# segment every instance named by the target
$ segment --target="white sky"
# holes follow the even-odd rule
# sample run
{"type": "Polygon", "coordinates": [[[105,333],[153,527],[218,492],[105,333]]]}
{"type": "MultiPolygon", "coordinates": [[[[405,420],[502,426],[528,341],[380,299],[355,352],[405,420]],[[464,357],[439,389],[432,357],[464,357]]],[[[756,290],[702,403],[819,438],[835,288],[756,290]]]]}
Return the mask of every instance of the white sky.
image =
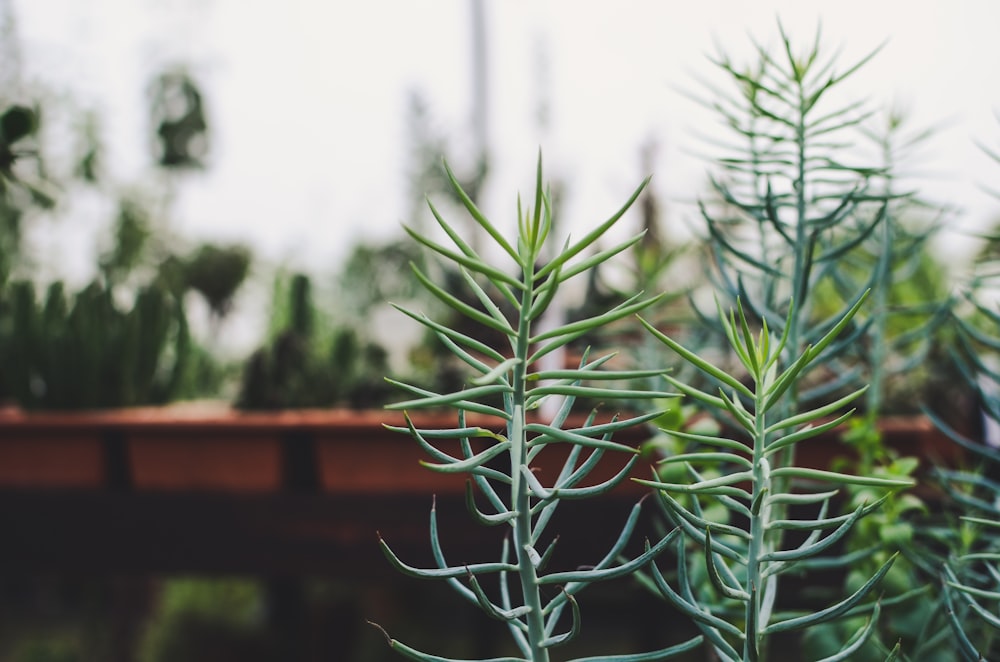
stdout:
{"type": "MultiPolygon", "coordinates": [[[[209,170],[180,182],[171,228],[183,237],[250,241],[266,259],[329,272],[354,239],[393,234],[406,213],[407,90],[418,89],[431,104],[431,112],[457,148],[471,143],[470,0],[367,0],[360,2],[305,0],[12,0],[26,72],[55,91],[68,90],[78,107],[98,109],[104,125],[109,171],[122,186],[140,185],[154,175],[148,164],[145,87],[158,69],[179,62],[188,65],[205,91],[213,142],[209,170]]],[[[638,155],[642,141],[654,135],[662,147],[653,171],[655,189],[669,200],[668,221],[676,227],[691,218],[684,201],[702,192],[706,164],[688,153],[699,146],[692,129],[714,127],[714,120],[675,89],[696,88],[695,77],[715,75],[706,57],[719,45],[738,62],[750,62],[751,36],[777,46],[777,17],[799,45],[808,46],[820,20],[827,49],[843,48],[844,67],[888,39],[885,49],[844,89],[848,94],[911,109],[915,126],[946,123],[919,164],[934,177],[920,183],[927,196],[964,207],[959,223],[978,228],[1000,211],[1000,205],[977,188],[1000,181],[1000,168],[981,153],[973,141],[1000,147],[1000,83],[999,3],[994,0],[917,0],[655,1],[486,0],[493,170],[483,207],[499,224],[512,226],[516,191],[530,195],[536,151],[541,145],[550,172],[569,182],[562,217],[572,226],[587,227],[612,213],[644,176],[638,155]],[[549,85],[550,129],[543,133],[534,120],[540,83],[549,85]],[[544,76],[536,71],[540,48],[549,60],[544,76]]],[[[93,232],[84,240],[66,228],[92,227],[64,217],[57,232],[39,241],[65,267],[93,263],[82,246],[94,246],[93,232]]]]}

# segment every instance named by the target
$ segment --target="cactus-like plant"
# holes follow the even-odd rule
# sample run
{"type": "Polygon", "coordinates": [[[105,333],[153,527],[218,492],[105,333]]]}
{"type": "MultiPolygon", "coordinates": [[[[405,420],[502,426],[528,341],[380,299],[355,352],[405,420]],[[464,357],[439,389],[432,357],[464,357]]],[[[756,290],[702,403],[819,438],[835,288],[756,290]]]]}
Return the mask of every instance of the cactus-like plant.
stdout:
{"type": "MultiPolygon", "coordinates": [[[[640,508],[637,504],[608,553],[588,568],[562,572],[549,570],[556,543],[546,531],[561,501],[604,494],[627,477],[638,456],[636,450],[613,439],[614,433],[652,420],[659,412],[599,423],[594,412],[583,423],[570,424],[574,400],[580,397],[608,402],[665,397],[662,392],[622,390],[600,386],[601,381],[644,378],[662,374],[663,370],[606,370],[611,355],[592,358],[586,353],[577,368],[540,370],[539,359],[603,325],[631,316],[659,299],[638,294],[597,315],[543,330],[538,323],[565,283],[635,245],[639,235],[587,256],[587,251],[616,224],[645,186],[645,181],[618,212],[577,241],[566,241],[556,252],[548,248],[552,226],[549,197],[543,189],[541,161],[539,157],[534,207],[523,211],[519,202],[517,240],[511,243],[472,202],[453,175],[446,169],[455,191],[481,232],[511,261],[515,274],[488,262],[431,206],[434,217],[455,248],[449,248],[407,227],[410,237],[457,267],[479,303],[469,304],[435,283],[415,266],[414,275],[438,299],[485,329],[502,334],[506,346],[495,347],[406,308],[398,309],[433,332],[476,375],[462,391],[439,393],[394,381],[414,398],[390,406],[400,411],[445,407],[456,411],[457,426],[450,429],[419,429],[407,413],[406,425],[393,428],[411,435],[433,458],[425,464],[432,470],[469,475],[469,509],[482,525],[504,527],[508,533],[497,561],[450,565],[439,541],[434,508],[430,520],[431,547],[438,567],[421,569],[405,564],[380,536],[381,547],[394,567],[412,576],[445,580],[463,597],[506,625],[521,656],[493,659],[506,661],[549,662],[551,650],[575,637],[582,626],[577,594],[592,582],[624,576],[647,564],[680,534],[669,534],[629,561],[618,560],[634,530],[640,508]],[[534,470],[553,445],[572,448],[553,484],[543,485],[534,470]],[[608,480],[588,485],[587,478],[609,450],[625,454],[620,471],[608,480]],[[562,403],[551,421],[533,415],[544,400],[559,397],[562,403]],[[450,454],[437,442],[460,441],[461,453],[450,454]],[[485,422],[473,422],[472,416],[485,416],[485,422]]],[[[700,637],[650,653],[611,655],[585,659],[626,662],[666,659],[699,645],[700,637]]],[[[391,638],[391,647],[414,660],[444,662],[446,658],[424,653],[391,638]]]]}
{"type": "MultiPolygon", "coordinates": [[[[741,301],[748,318],[766,321],[773,330],[787,331],[786,358],[789,362],[827,333],[862,291],[879,288],[880,269],[867,270],[865,282],[850,281],[854,291],[833,290],[844,295],[824,310],[817,305],[817,296],[845,264],[842,259],[870,239],[883,224],[886,208],[895,193],[880,185],[886,169],[857,149],[857,128],[873,114],[864,102],[839,101],[835,96],[842,84],[875,55],[877,49],[852,65],[838,70],[837,56],[825,53],[819,36],[801,53],[779,23],[781,47],[776,54],[758,44],[755,64],[743,68],[724,54],[715,61],[735,92],[709,87],[710,97],[701,102],[719,115],[730,135],[712,141],[723,148],[715,163],[722,172],[710,180],[715,199],[699,204],[713,260],[715,291],[741,301]]],[[[832,367],[817,378],[795,384],[785,399],[790,409],[856,387],[864,376],[849,364],[834,367],[835,357],[849,354],[866,332],[860,314],[854,325],[828,349],[826,359],[811,367],[832,367]]]]}
{"type": "Polygon", "coordinates": [[[808,347],[787,365],[782,363],[792,326],[786,323],[780,336],[772,336],[766,321],[755,338],[741,305],[727,317],[720,313],[728,341],[750,379],[749,384],[708,362],[647,323],[646,327],[672,351],[722,385],[716,394],[704,391],[667,376],[667,380],[681,392],[725,416],[743,438],[672,430],[673,435],[691,444],[691,451],[666,458],[664,462],[684,465],[687,478],[669,482],[659,479],[641,481],[656,489],[670,520],[686,534],[675,541],[678,558],[677,587],[672,586],[653,563],[652,580],[665,597],[698,624],[720,659],[729,662],[755,662],[766,658],[767,639],[773,634],[810,628],[867,608],[873,615],[829,660],[849,660],[872,633],[880,606],[867,598],[892,565],[891,558],[854,592],[832,606],[809,613],[780,613],[777,609],[780,576],[799,570],[802,564],[831,552],[861,518],[878,509],[885,497],[860,505],[844,515],[835,514],[834,500],[843,486],[866,486],[890,492],[911,485],[910,481],[849,474],[784,464],[782,451],[808,441],[846,421],[852,412],[842,410],[865,391],[861,389],[812,410],[790,412],[782,406],[798,380],[837,340],[865,299],[864,295],[813,345],[808,347]],[[689,567],[688,542],[701,549],[703,582],[692,580],[693,566],[689,567]],[[789,547],[785,533],[798,532],[805,539],[789,547]],[[804,512],[796,517],[787,514],[791,508],[804,512]]]}
{"type": "Polygon", "coordinates": [[[3,392],[25,406],[62,409],[114,407],[165,402],[176,392],[188,360],[191,342],[186,319],[181,302],[158,283],[139,288],[130,307],[124,307],[115,301],[111,284],[95,281],[68,299],[62,283],[56,282],[49,287],[44,302],[36,302],[34,286],[29,282],[16,282],[9,286],[10,314],[4,329],[8,362],[12,368],[3,378],[3,392]]]}

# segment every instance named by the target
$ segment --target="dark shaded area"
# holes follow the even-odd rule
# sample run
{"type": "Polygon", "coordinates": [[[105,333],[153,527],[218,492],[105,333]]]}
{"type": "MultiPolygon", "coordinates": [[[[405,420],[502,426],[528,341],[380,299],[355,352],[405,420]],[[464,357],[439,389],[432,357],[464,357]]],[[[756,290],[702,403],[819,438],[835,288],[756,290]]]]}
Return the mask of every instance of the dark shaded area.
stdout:
{"type": "MultiPolygon", "coordinates": [[[[23,641],[18,650],[0,647],[3,662],[98,660],[147,662],[136,651],[160,641],[156,661],[284,661],[343,660],[370,662],[399,659],[366,620],[377,622],[394,637],[444,656],[491,656],[512,653],[506,631],[442,584],[401,576],[381,553],[377,541],[380,533],[402,560],[413,565],[433,566],[427,528],[431,502],[435,502],[442,545],[451,564],[498,559],[504,528],[470,530],[464,498],[452,483],[442,483],[437,497],[410,487],[373,493],[324,485],[318,460],[320,427],[289,426],[281,436],[281,483],[277,492],[251,492],[154,490],[137,485],[131,474],[129,435],[150,427],[139,423],[133,428],[103,430],[105,480],[99,489],[6,489],[0,492],[0,530],[5,532],[0,558],[0,642],[23,641]],[[177,606],[178,582],[191,584],[187,605],[177,606]]],[[[649,650],[679,642],[691,634],[691,623],[630,579],[595,585],[579,596],[586,628],[563,656],[649,650]]],[[[642,491],[632,487],[596,500],[563,503],[549,530],[560,538],[551,569],[564,570],[594,563],[604,555],[642,491]]],[[[843,577],[836,571],[809,575],[808,590],[783,592],[782,606],[816,608],[827,605],[843,577]]],[[[646,499],[639,528],[626,553],[638,554],[644,538],[662,535],[662,516],[653,499],[646,499]]],[[[358,430],[342,443],[390,444],[378,452],[415,459],[420,450],[401,434],[396,445],[358,430]]],[[[660,562],[666,572],[675,564],[667,554],[660,562]]],[[[774,646],[796,646],[795,636],[774,646]]]]}
{"type": "MultiPolygon", "coordinates": [[[[256,628],[243,628],[197,616],[175,626],[178,651],[167,659],[204,660],[397,660],[365,618],[378,622],[395,636],[443,654],[494,655],[509,645],[503,628],[470,607],[443,585],[399,576],[378,550],[375,531],[381,531],[399,556],[414,564],[432,564],[425,528],[431,499],[425,495],[377,496],[309,494],[304,483],[293,484],[281,495],[172,494],[113,491],[94,493],[7,492],[0,497],[0,528],[11,533],[0,550],[5,611],[20,603],[19,619],[34,617],[52,625],[89,614],[91,646],[106,651],[110,662],[129,660],[154,608],[161,578],[179,575],[254,577],[264,589],[266,611],[256,628]],[[43,603],[32,609],[32,600],[44,602],[45,591],[60,593],[51,603],[54,613],[43,603]]],[[[672,641],[688,631],[686,623],[677,633],[663,626],[672,620],[664,604],[630,582],[617,582],[585,592],[580,598],[589,627],[577,651],[640,650],[672,641]]],[[[592,536],[593,522],[623,522],[632,499],[603,501],[566,508],[558,522],[562,534],[555,562],[564,569],[596,561],[612,542],[607,535],[592,536]]],[[[474,561],[497,557],[500,530],[467,535],[468,516],[460,496],[437,499],[443,543],[450,558],[474,561]]]]}

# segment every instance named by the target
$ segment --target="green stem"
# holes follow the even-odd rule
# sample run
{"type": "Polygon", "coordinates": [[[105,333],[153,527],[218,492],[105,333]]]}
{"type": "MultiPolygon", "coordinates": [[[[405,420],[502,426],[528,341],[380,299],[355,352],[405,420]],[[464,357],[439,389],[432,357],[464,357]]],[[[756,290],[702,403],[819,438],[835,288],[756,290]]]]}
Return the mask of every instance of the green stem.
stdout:
{"type": "MultiPolygon", "coordinates": [[[[869,388],[866,394],[866,420],[874,433],[877,419],[882,409],[885,375],[884,363],[887,359],[888,318],[893,277],[892,264],[892,254],[895,236],[891,211],[887,209],[881,221],[882,225],[875,284],[873,296],[873,316],[869,355],[870,374],[869,379],[869,388]]],[[[877,460],[882,459],[884,453],[880,439],[873,439],[866,436],[865,443],[860,450],[860,470],[870,474],[877,460]]],[[[887,172],[892,172],[893,162],[890,147],[887,140],[884,150],[884,160],[887,172]]],[[[887,201],[892,199],[892,178],[890,174],[887,183],[885,193],[887,201]]]]}
{"type": "MultiPolygon", "coordinates": [[[[796,140],[798,152],[798,170],[795,183],[796,205],[796,236],[794,249],[795,257],[795,266],[793,272],[793,301],[794,309],[789,320],[790,325],[787,348],[790,356],[798,356],[802,352],[801,341],[801,323],[807,312],[806,298],[809,290],[808,275],[811,264],[813,243],[808,235],[807,221],[806,178],[806,138],[805,115],[800,113],[796,129],[796,140]]],[[[797,393],[791,392],[789,402],[797,403],[797,393]]],[[[797,390],[793,385],[792,390],[797,390]]]]}
{"type": "Polygon", "coordinates": [[[512,385],[513,420],[510,425],[511,444],[511,502],[516,512],[513,530],[514,545],[524,605],[531,609],[526,615],[527,633],[531,662],[549,662],[549,651],[541,645],[546,638],[542,601],[532,544],[532,522],[530,498],[530,489],[522,478],[521,467],[527,465],[527,440],[525,430],[525,412],[527,359],[529,355],[530,322],[527,313],[530,309],[534,294],[533,265],[529,263],[524,268],[525,287],[522,293],[519,324],[515,346],[515,356],[523,360],[514,367],[512,385]]]}
{"type": "Polygon", "coordinates": [[[766,587],[763,582],[761,558],[768,552],[765,536],[769,508],[764,501],[770,482],[768,463],[764,456],[766,436],[766,425],[765,416],[762,411],[764,399],[761,395],[765,386],[758,381],[755,402],[755,426],[753,448],[753,471],[754,475],[751,497],[751,504],[759,504],[751,513],[746,588],[751,598],[747,601],[745,617],[746,635],[743,654],[744,662],[754,662],[764,658],[763,643],[758,635],[767,626],[768,610],[763,608],[773,587],[766,587]]]}
{"type": "MultiPolygon", "coordinates": [[[[884,363],[887,359],[887,348],[889,299],[892,280],[891,257],[893,237],[891,221],[888,211],[882,221],[881,253],[877,267],[879,271],[872,296],[874,300],[869,360],[870,367],[869,386],[866,396],[866,420],[873,433],[877,430],[876,423],[881,410],[884,387],[884,363]]],[[[882,459],[883,452],[881,440],[866,435],[863,445],[860,449],[860,458],[859,470],[865,473],[871,473],[876,462],[882,459]]]]}
{"type": "MultiPolygon", "coordinates": [[[[775,506],[775,513],[765,503],[765,494],[785,492],[788,488],[787,479],[776,479],[773,486],[768,461],[764,456],[766,437],[766,418],[763,412],[765,387],[763,374],[756,376],[755,423],[753,456],[754,476],[751,503],[760,504],[751,517],[747,575],[747,587],[750,597],[746,609],[747,627],[744,655],[744,662],[754,662],[766,658],[765,643],[758,634],[767,626],[778,579],[773,575],[763,584],[761,559],[769,550],[765,535],[767,523],[772,517],[783,518],[786,506],[775,506]]],[[[806,112],[804,91],[800,82],[799,87],[800,110],[795,135],[798,154],[797,172],[794,187],[796,202],[796,220],[794,254],[794,266],[792,278],[793,308],[785,323],[789,324],[787,350],[789,358],[799,356],[803,351],[803,320],[807,319],[809,307],[805,304],[809,289],[809,277],[815,242],[810,235],[808,225],[806,187],[806,112]]],[[[791,385],[776,411],[779,420],[800,409],[797,383],[791,385]]],[[[790,445],[773,456],[778,467],[787,467],[795,465],[795,445],[790,445]]],[[[780,547],[780,539],[769,543],[780,547]]]]}
{"type": "MultiPolygon", "coordinates": [[[[809,307],[806,300],[809,292],[808,276],[810,271],[814,243],[808,232],[807,200],[806,195],[806,130],[804,104],[804,92],[799,84],[800,112],[796,128],[796,142],[798,153],[797,173],[795,182],[796,212],[795,244],[793,248],[795,264],[793,272],[791,312],[787,319],[788,339],[785,350],[788,358],[786,365],[790,365],[792,361],[803,353],[803,320],[807,319],[809,307]]],[[[782,402],[777,406],[776,413],[779,420],[800,409],[797,382],[790,386],[782,402]]],[[[793,466],[795,462],[795,448],[792,444],[774,455],[776,466],[793,466]]],[[[775,491],[786,492],[785,479],[775,484],[775,491]]],[[[781,517],[780,511],[776,516],[781,517]]]]}

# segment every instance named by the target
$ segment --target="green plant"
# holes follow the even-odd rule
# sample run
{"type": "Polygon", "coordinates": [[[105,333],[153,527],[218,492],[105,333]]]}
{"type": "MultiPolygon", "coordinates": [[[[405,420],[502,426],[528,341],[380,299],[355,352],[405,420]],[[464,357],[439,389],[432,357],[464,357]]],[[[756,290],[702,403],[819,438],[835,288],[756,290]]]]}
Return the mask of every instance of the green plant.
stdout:
{"type": "MultiPolygon", "coordinates": [[[[789,411],[781,405],[813,363],[821,360],[864,302],[862,296],[823,337],[787,365],[782,362],[792,326],[786,324],[780,338],[772,336],[766,321],[755,338],[741,306],[727,318],[720,313],[729,344],[753,382],[749,385],[690,351],[647,323],[647,328],[671,350],[722,385],[715,395],[666,376],[675,389],[726,416],[746,440],[674,430],[671,434],[692,444],[691,450],[662,460],[686,467],[687,482],[642,481],[656,490],[670,519],[701,552],[700,581],[692,578],[696,571],[683,538],[677,538],[678,588],[672,587],[653,563],[652,580],[665,597],[698,624],[721,660],[749,662],[767,658],[767,638],[778,633],[808,629],[866,608],[872,616],[829,660],[849,660],[872,633],[880,610],[877,600],[865,602],[892,565],[892,557],[849,596],[831,606],[805,613],[781,613],[779,609],[779,577],[802,570],[848,535],[857,522],[880,507],[888,495],[860,504],[844,515],[832,515],[833,501],[843,486],[863,486],[887,492],[910,486],[912,482],[799,467],[783,462],[783,452],[845,422],[852,412],[841,413],[844,407],[864,393],[863,389],[809,411],[789,411]],[[791,531],[806,537],[791,545],[786,539],[791,531]],[[806,510],[797,517],[789,515],[789,509],[806,510]]],[[[835,555],[826,562],[848,567],[857,555],[835,555]]]]}
{"type": "Polygon", "coordinates": [[[2,383],[3,393],[26,407],[68,409],[113,407],[166,402],[176,393],[186,368],[190,339],[185,315],[180,302],[161,283],[155,282],[140,288],[131,301],[124,306],[116,300],[114,287],[109,283],[98,280],[69,297],[61,281],[49,285],[43,301],[38,301],[34,285],[27,281],[16,281],[6,289],[8,311],[2,349],[7,367],[2,383]]]}
{"type": "Polygon", "coordinates": [[[940,342],[940,330],[947,317],[948,283],[945,269],[930,253],[929,246],[941,228],[942,219],[949,210],[922,200],[916,192],[903,190],[901,172],[913,165],[913,154],[932,134],[931,130],[912,131],[904,114],[896,109],[878,115],[879,123],[876,127],[860,126],[861,133],[878,149],[882,173],[872,178],[872,187],[881,193],[885,200],[880,224],[864,241],[842,256],[828,279],[820,284],[827,289],[816,297],[821,308],[826,297],[832,298],[827,314],[835,312],[838,301],[851,296],[862,286],[869,283],[874,287],[864,340],[852,353],[869,382],[864,404],[864,415],[845,437],[858,451],[861,471],[871,471],[878,463],[892,460],[882,444],[876,420],[885,413],[916,413],[929,375],[939,367],[931,361],[933,351],[940,342]]]}
{"type": "Polygon", "coordinates": [[[214,395],[224,379],[222,366],[192,337],[184,304],[185,294],[194,289],[206,297],[217,318],[225,314],[248,268],[249,254],[239,247],[222,248],[204,243],[189,260],[172,253],[154,229],[149,207],[138,197],[122,196],[108,246],[98,260],[99,273],[90,284],[73,293],[60,280],[48,284],[43,291],[32,279],[18,279],[0,284],[0,354],[9,368],[0,376],[0,393],[25,407],[72,409],[160,404],[177,399],[214,395]]]}
{"type": "Polygon", "coordinates": [[[264,591],[258,582],[244,579],[203,579],[177,578],[163,582],[154,610],[137,646],[136,658],[142,662],[194,662],[202,660],[239,659],[243,660],[274,659],[273,642],[267,638],[265,630],[266,603],[264,591]]]}
{"type": "Polygon", "coordinates": [[[186,261],[183,268],[185,285],[197,292],[203,297],[215,317],[220,320],[231,310],[234,297],[246,278],[249,271],[252,258],[249,249],[242,245],[222,246],[211,244],[202,244],[186,261]]]}
{"type": "MultiPolygon", "coordinates": [[[[862,291],[879,288],[878,270],[869,271],[867,281],[842,280],[834,291],[841,300],[822,309],[817,305],[817,292],[843,268],[843,259],[884,226],[885,211],[894,194],[879,185],[885,167],[852,148],[857,129],[872,113],[863,102],[840,102],[835,96],[843,83],[875,55],[877,50],[839,72],[836,57],[825,54],[818,35],[804,53],[798,53],[779,22],[781,48],[776,55],[758,44],[755,64],[742,68],[723,55],[714,61],[735,91],[731,93],[707,86],[713,96],[701,102],[718,115],[732,135],[721,141],[723,152],[715,161],[723,172],[710,180],[715,199],[701,202],[700,208],[707,232],[706,247],[714,261],[713,284],[717,293],[740,299],[749,319],[766,320],[771,329],[788,334],[784,359],[789,362],[833,328],[862,291]],[[844,292],[844,283],[851,283],[854,291],[844,292]]],[[[789,410],[858,386],[863,376],[838,360],[861,340],[868,325],[859,318],[832,346],[811,380],[807,372],[785,397],[789,410]]]]}
{"type": "Polygon", "coordinates": [[[181,169],[202,167],[208,150],[208,140],[209,130],[202,92],[192,76],[184,70],[163,71],[152,83],[151,96],[151,118],[155,127],[155,140],[154,151],[159,165],[165,168],[181,169]]]}
{"type": "MultiPolygon", "coordinates": [[[[928,250],[946,210],[921,200],[916,193],[903,191],[899,172],[913,162],[912,153],[930,136],[930,131],[912,131],[900,111],[885,112],[881,127],[861,129],[880,151],[883,171],[872,183],[887,196],[880,225],[867,239],[842,257],[825,286],[842,291],[835,301],[856,290],[859,283],[874,282],[864,338],[850,354],[869,382],[860,416],[849,423],[841,437],[852,449],[852,457],[839,459],[834,466],[857,474],[906,479],[929,470],[927,460],[913,454],[902,455],[884,443],[880,420],[885,414],[916,414],[934,377],[941,379],[945,362],[934,358],[946,332],[948,284],[943,268],[928,250]]],[[[882,587],[884,608],[879,628],[882,639],[902,643],[901,660],[944,661],[953,659],[954,641],[944,636],[943,607],[934,580],[935,571],[928,565],[920,536],[921,523],[929,514],[930,506],[911,491],[889,497],[881,510],[859,523],[845,545],[849,553],[870,550],[870,555],[853,566],[843,579],[848,590],[897,551],[901,553],[882,587]]],[[[870,487],[849,487],[848,508],[874,496],[870,487]]],[[[874,642],[857,653],[858,662],[883,659],[874,642]]],[[[808,645],[819,651],[832,634],[816,631],[808,645]]],[[[841,634],[861,621],[861,617],[828,627],[841,634]]]]}
{"type": "MultiPolygon", "coordinates": [[[[457,267],[466,285],[477,295],[478,305],[468,304],[436,284],[415,267],[414,275],[433,295],[465,317],[507,339],[504,348],[493,347],[423,315],[400,307],[401,312],[425,326],[476,374],[465,389],[440,393],[394,381],[415,397],[389,407],[405,411],[447,407],[457,412],[457,427],[449,429],[421,429],[406,415],[407,426],[393,429],[410,434],[433,459],[425,464],[432,470],[469,475],[468,506],[481,525],[504,527],[507,533],[498,561],[450,566],[438,539],[435,509],[431,510],[430,528],[432,551],[438,567],[424,570],[406,565],[380,537],[383,551],[396,569],[416,577],[445,580],[463,597],[506,625],[520,655],[495,660],[549,662],[551,650],[577,636],[582,622],[576,595],[591,582],[625,576],[646,564],[679,534],[669,534],[629,561],[616,561],[632,534],[640,508],[638,504],[608,554],[588,568],[549,572],[556,542],[545,531],[561,501],[603,494],[625,479],[638,456],[635,449],[612,440],[615,433],[650,420],[660,412],[599,423],[594,411],[580,424],[569,423],[574,400],[580,396],[613,402],[625,398],[658,398],[667,395],[656,391],[626,391],[587,384],[601,380],[639,378],[661,374],[662,370],[622,371],[602,369],[612,356],[591,359],[586,352],[577,369],[537,370],[538,359],[596,328],[630,316],[658,301],[638,294],[597,315],[539,333],[537,323],[564,283],[632,247],[642,238],[638,236],[584,258],[582,254],[615,225],[642,190],[644,183],[617,213],[576,242],[566,241],[558,252],[550,253],[548,240],[552,228],[550,202],[542,187],[542,169],[539,157],[533,210],[518,209],[517,241],[511,244],[474,204],[448,169],[451,184],[484,237],[489,237],[518,270],[516,276],[486,261],[431,207],[440,227],[455,245],[450,249],[407,227],[410,237],[457,267]],[[544,486],[534,471],[548,449],[568,445],[572,448],[553,485],[544,486]],[[587,486],[584,482],[606,451],[620,451],[630,458],[611,480],[587,486]],[[562,398],[557,414],[550,422],[530,416],[547,398],[562,398]],[[558,632],[568,607],[570,614],[567,630],[558,632]],[[484,281],[502,300],[493,300],[483,285],[484,281]],[[487,590],[486,578],[496,579],[496,590],[487,590]],[[481,425],[470,419],[476,415],[486,417],[481,425]],[[500,303],[513,311],[504,315],[500,303]],[[449,441],[458,448],[442,449],[449,441]],[[499,424],[502,433],[488,429],[499,424]],[[485,511],[477,502],[486,499],[485,511]]],[[[697,638],[663,650],[586,659],[627,662],[665,659],[700,645],[697,638]]],[[[412,659],[439,662],[445,660],[389,638],[390,646],[412,659]]]]}
{"type": "Polygon", "coordinates": [[[349,326],[338,326],[329,338],[321,335],[315,318],[319,313],[314,304],[310,277],[296,273],[287,283],[280,277],[276,283],[274,319],[276,323],[273,339],[252,354],[244,367],[236,406],[246,409],[267,409],[325,407],[343,404],[358,408],[382,405],[388,400],[389,390],[381,377],[387,368],[386,350],[373,341],[362,338],[349,326]],[[287,293],[280,291],[287,286],[287,293]]]}
{"type": "MultiPolygon", "coordinates": [[[[846,473],[908,483],[920,468],[917,458],[899,457],[884,445],[878,422],[891,405],[910,414],[920,409],[923,383],[930,383],[942,364],[929,361],[937,352],[947,295],[942,270],[926,250],[941,213],[902,187],[900,172],[928,132],[911,132],[898,112],[886,112],[884,126],[871,126],[878,113],[866,102],[837,99],[844,83],[877,53],[877,49],[844,70],[822,47],[819,35],[801,52],[779,24],[780,48],[774,53],[759,44],[753,64],[742,68],[724,55],[716,60],[732,93],[709,85],[712,96],[703,103],[718,114],[729,131],[716,162],[722,173],[711,181],[715,200],[701,204],[716,291],[740,302],[751,324],[765,324],[788,339],[778,366],[789,366],[829,332],[863,291],[871,290],[868,303],[788,390],[772,415],[785,416],[843,397],[864,384],[869,385],[858,405],[863,414],[845,424],[843,455],[832,467],[846,473]]],[[[840,543],[844,551],[858,555],[843,579],[843,593],[851,593],[901,551],[884,586],[883,618],[873,642],[852,654],[854,660],[881,659],[880,640],[905,642],[905,650],[922,660],[945,659],[932,656],[924,635],[938,614],[934,582],[929,582],[914,538],[914,522],[926,512],[920,499],[910,492],[889,495],[881,508],[858,523],[840,543]],[[912,588],[923,587],[919,599],[912,588]]],[[[812,628],[803,638],[810,650],[834,654],[843,639],[864,625],[863,616],[812,628]]],[[[877,496],[869,486],[846,484],[831,508],[843,507],[845,516],[877,496]]],[[[795,443],[776,457],[779,466],[796,466],[795,443]]],[[[739,360],[723,366],[748,383],[753,380],[739,360]]],[[[706,374],[698,382],[707,393],[720,385],[715,377],[706,374]]]]}
{"type": "Polygon", "coordinates": [[[14,269],[24,261],[21,253],[24,220],[32,210],[52,208],[55,202],[50,192],[51,184],[44,176],[44,170],[35,139],[39,130],[39,109],[16,104],[6,106],[0,114],[0,285],[5,285],[14,269]],[[32,174],[24,172],[25,164],[34,161],[36,173],[32,174]]]}
{"type": "MultiPolygon", "coordinates": [[[[981,420],[979,426],[969,426],[971,431],[958,430],[942,416],[928,407],[928,412],[937,427],[965,451],[967,462],[963,467],[937,467],[936,474],[951,501],[953,519],[936,528],[932,558],[940,575],[946,617],[955,638],[957,649],[966,660],[977,661],[997,657],[1000,644],[1000,510],[1000,453],[996,431],[1000,421],[1000,371],[997,357],[1000,352],[1000,313],[996,311],[995,296],[998,275],[995,248],[1000,239],[994,231],[982,237],[985,241],[957,301],[949,310],[956,341],[951,354],[966,390],[974,394],[981,420]],[[978,433],[978,439],[971,438],[969,433],[978,433]]],[[[1000,155],[982,146],[991,158],[1000,163],[1000,155]]]]}
{"type": "MultiPolygon", "coordinates": [[[[0,113],[0,357],[8,367],[0,377],[0,396],[27,407],[70,409],[158,404],[178,397],[199,397],[219,383],[218,366],[190,335],[183,303],[185,292],[200,283],[187,282],[196,269],[180,269],[180,259],[170,254],[154,227],[151,209],[146,200],[131,193],[117,198],[118,210],[108,247],[97,257],[96,274],[90,284],[73,293],[59,280],[41,283],[29,268],[37,266],[30,255],[22,255],[21,227],[30,213],[55,206],[48,189],[68,190],[67,181],[50,181],[39,150],[40,109],[14,104],[0,113]]],[[[86,145],[75,173],[89,184],[101,183],[99,142],[94,117],[88,116],[82,129],[86,145]]],[[[220,268],[201,275],[229,287],[231,280],[220,276],[220,268]]]]}
{"type": "Polygon", "coordinates": [[[302,274],[295,274],[289,282],[284,324],[271,342],[253,353],[244,368],[237,406],[246,409],[276,409],[294,407],[328,406],[334,403],[336,375],[331,374],[325,361],[319,361],[314,337],[313,308],[310,279],[302,274]]]}
{"type": "MultiPolygon", "coordinates": [[[[928,532],[934,545],[929,548],[943,587],[944,613],[954,635],[956,649],[969,661],[987,660],[996,655],[1000,639],[1000,619],[996,616],[1000,603],[1000,483],[996,477],[1000,465],[1000,452],[996,447],[970,438],[954,428],[934,413],[928,411],[934,423],[965,451],[969,464],[958,467],[937,467],[936,474],[950,499],[952,521],[947,521],[928,532]]],[[[967,387],[978,396],[986,428],[1000,423],[1000,395],[995,387],[1000,381],[995,359],[1000,343],[995,332],[1000,326],[1000,315],[978,300],[974,289],[965,294],[980,320],[991,323],[994,333],[981,330],[974,323],[959,317],[955,319],[961,349],[954,354],[967,387]]]]}
{"type": "Polygon", "coordinates": [[[938,473],[954,503],[958,506],[961,520],[948,526],[946,542],[949,554],[940,566],[945,612],[957,648],[966,660],[975,661],[990,659],[996,656],[1000,645],[1000,618],[996,615],[1000,606],[1000,485],[995,476],[996,467],[1000,467],[1000,452],[962,436],[939,420],[939,425],[978,462],[965,469],[939,469],[938,473]]]}

